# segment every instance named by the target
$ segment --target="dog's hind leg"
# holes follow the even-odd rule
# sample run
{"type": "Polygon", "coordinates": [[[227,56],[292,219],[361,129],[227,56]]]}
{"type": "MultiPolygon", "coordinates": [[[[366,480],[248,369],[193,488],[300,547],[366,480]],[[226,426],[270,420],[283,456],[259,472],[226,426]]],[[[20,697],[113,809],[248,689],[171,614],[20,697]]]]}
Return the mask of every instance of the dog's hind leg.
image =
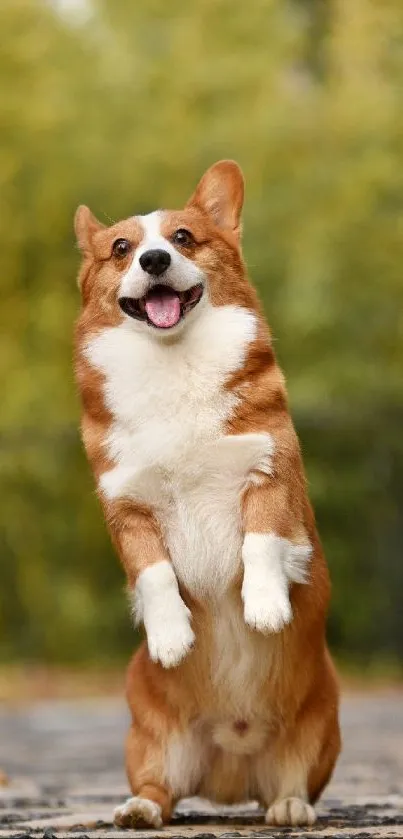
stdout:
{"type": "Polygon", "coordinates": [[[204,732],[196,722],[190,723],[187,711],[186,693],[181,688],[181,679],[173,678],[172,671],[167,671],[150,660],[144,645],[134,656],[128,670],[128,697],[132,720],[126,744],[126,769],[133,796],[115,810],[114,819],[116,826],[129,828],[158,827],[170,820],[174,805],[179,798],[196,794],[205,765],[206,749],[204,732]]]}
{"type": "Polygon", "coordinates": [[[336,761],[340,750],[340,738],[337,714],[337,695],[335,690],[333,695],[328,695],[326,704],[313,697],[312,701],[306,703],[289,729],[285,728],[279,735],[277,741],[258,757],[254,768],[255,790],[257,796],[267,808],[266,823],[276,825],[312,825],[316,820],[316,815],[313,805],[330,779],[336,761]]]}
{"type": "Polygon", "coordinates": [[[126,769],[132,795],[125,803],[117,807],[114,812],[114,821],[117,826],[131,828],[152,827],[157,828],[170,819],[174,800],[171,788],[166,781],[164,764],[167,739],[171,728],[175,723],[175,715],[158,686],[158,666],[149,660],[144,644],[133,657],[128,669],[127,678],[127,695],[132,718],[132,722],[126,741],[126,769]]]}
{"type": "Polygon", "coordinates": [[[172,792],[164,780],[163,761],[163,739],[159,740],[155,735],[147,731],[139,725],[133,723],[129,731],[126,746],[126,766],[129,781],[133,794],[123,805],[117,807],[114,812],[114,823],[120,827],[137,828],[152,827],[157,828],[170,820],[173,804],[172,792]]]}

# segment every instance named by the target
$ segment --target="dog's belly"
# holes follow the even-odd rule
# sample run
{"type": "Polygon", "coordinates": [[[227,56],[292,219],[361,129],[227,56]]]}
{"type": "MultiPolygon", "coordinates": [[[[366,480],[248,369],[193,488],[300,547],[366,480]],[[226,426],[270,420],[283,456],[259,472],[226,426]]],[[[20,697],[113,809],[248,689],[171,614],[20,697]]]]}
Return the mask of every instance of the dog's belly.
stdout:
{"type": "MultiPolygon", "coordinates": [[[[276,734],[268,719],[258,718],[246,720],[241,719],[213,720],[207,717],[200,717],[190,723],[188,729],[174,730],[168,739],[165,758],[165,776],[175,796],[181,797],[197,795],[226,803],[237,802],[255,797],[257,790],[257,773],[261,759],[275,741],[276,734]]],[[[265,782],[266,788],[270,787],[270,760],[265,764],[265,782]]],[[[277,768],[273,760],[272,772],[274,777],[277,768]]]]}

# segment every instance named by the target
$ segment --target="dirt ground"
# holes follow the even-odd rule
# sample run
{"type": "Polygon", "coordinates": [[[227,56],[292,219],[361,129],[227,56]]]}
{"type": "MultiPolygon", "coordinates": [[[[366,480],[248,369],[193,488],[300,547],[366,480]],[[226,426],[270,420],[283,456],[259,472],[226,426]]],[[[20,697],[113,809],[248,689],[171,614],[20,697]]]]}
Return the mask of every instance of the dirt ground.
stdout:
{"type": "Polygon", "coordinates": [[[187,799],[180,803],[172,825],[158,831],[120,831],[112,826],[112,810],[129,794],[123,766],[123,741],[128,722],[127,712],[123,700],[113,698],[67,701],[56,700],[36,702],[25,707],[0,709],[0,768],[6,775],[0,774],[0,837],[73,837],[160,836],[211,839],[215,836],[230,839],[246,836],[263,838],[300,836],[368,839],[372,837],[403,837],[403,692],[395,691],[344,695],[342,706],[344,749],[335,774],[318,807],[319,820],[311,829],[270,828],[264,824],[263,813],[255,804],[223,809],[199,799],[187,799]]]}

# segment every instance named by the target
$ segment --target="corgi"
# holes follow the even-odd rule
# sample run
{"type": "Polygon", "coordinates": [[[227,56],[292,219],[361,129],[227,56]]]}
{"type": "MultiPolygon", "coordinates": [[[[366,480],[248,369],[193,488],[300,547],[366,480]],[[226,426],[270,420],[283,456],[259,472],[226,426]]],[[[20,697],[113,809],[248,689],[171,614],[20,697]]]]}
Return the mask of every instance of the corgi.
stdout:
{"type": "Polygon", "coordinates": [[[284,379],[275,358],[270,334],[256,293],[247,276],[240,245],[244,183],[241,170],[234,161],[221,161],[207,170],[183,211],[159,210],[105,227],[82,205],[76,212],[75,229],[82,260],[79,276],[83,307],[77,323],[75,369],[83,407],[82,436],[112,539],[126,572],[130,602],[135,622],[144,624],[146,638],[128,667],[127,693],[132,719],[126,747],[126,763],[132,797],[114,812],[116,826],[157,828],[169,821],[177,799],[197,794],[226,804],[254,799],[264,805],[268,825],[312,825],[316,819],[314,804],[329,779],[340,750],[337,679],[325,642],[325,621],[329,598],[329,578],[307,492],[298,440],[288,410],[284,379]]]}

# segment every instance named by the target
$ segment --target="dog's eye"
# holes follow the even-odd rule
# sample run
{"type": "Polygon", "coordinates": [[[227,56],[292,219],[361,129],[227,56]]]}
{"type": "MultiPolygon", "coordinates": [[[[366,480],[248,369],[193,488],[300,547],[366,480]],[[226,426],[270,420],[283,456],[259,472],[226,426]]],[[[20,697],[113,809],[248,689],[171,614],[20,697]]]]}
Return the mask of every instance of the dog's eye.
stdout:
{"type": "Polygon", "coordinates": [[[194,243],[194,239],[190,231],[185,229],[181,228],[176,230],[172,237],[172,243],[181,247],[191,247],[194,243]]]}
{"type": "Polygon", "coordinates": [[[132,245],[128,240],[123,238],[118,238],[113,244],[112,252],[114,256],[118,258],[122,258],[128,255],[132,249],[132,245]]]}

